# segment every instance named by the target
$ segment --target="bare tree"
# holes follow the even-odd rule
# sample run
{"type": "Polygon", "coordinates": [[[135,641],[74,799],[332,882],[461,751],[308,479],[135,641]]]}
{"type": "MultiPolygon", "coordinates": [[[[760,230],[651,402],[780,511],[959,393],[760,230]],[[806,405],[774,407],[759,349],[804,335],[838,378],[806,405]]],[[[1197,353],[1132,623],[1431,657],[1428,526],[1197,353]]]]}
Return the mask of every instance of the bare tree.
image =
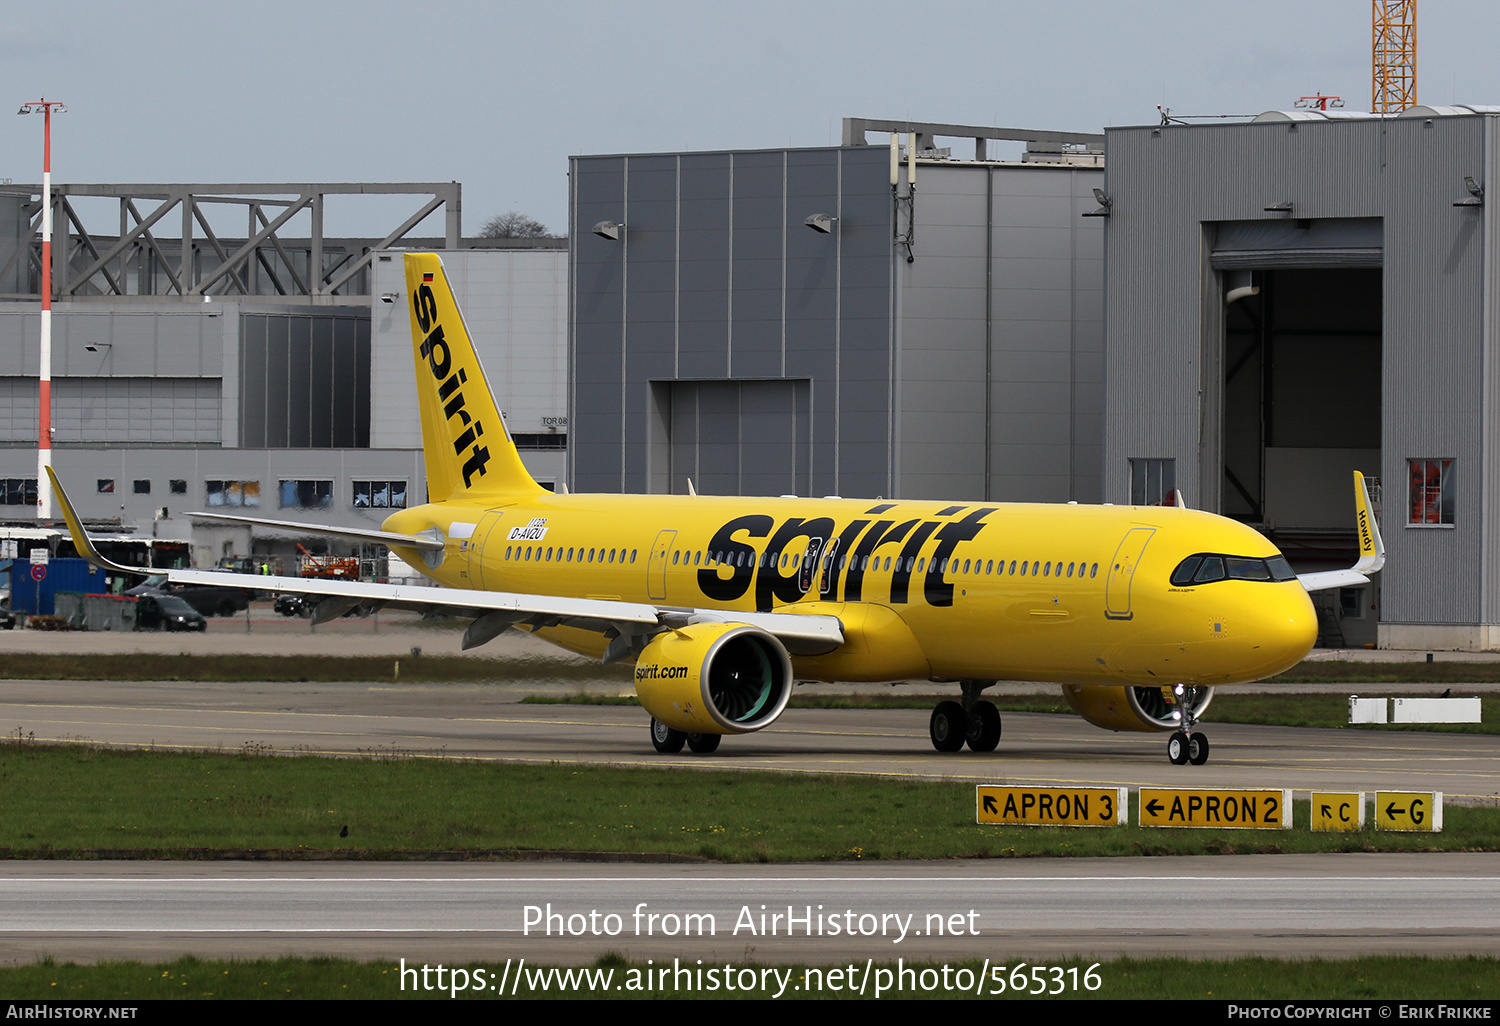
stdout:
{"type": "Polygon", "coordinates": [[[478,235],[483,238],[557,238],[543,223],[525,214],[513,210],[490,218],[484,223],[478,235]]]}

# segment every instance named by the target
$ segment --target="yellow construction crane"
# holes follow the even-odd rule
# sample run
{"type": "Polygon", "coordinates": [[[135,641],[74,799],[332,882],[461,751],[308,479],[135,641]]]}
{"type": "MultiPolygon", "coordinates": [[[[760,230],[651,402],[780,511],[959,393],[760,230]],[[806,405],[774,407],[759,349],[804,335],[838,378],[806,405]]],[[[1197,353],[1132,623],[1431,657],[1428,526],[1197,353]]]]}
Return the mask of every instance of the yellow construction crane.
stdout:
{"type": "Polygon", "coordinates": [[[1372,0],[1372,111],[1376,113],[1396,113],[1417,104],[1416,60],[1417,34],[1417,0],[1372,0]]]}

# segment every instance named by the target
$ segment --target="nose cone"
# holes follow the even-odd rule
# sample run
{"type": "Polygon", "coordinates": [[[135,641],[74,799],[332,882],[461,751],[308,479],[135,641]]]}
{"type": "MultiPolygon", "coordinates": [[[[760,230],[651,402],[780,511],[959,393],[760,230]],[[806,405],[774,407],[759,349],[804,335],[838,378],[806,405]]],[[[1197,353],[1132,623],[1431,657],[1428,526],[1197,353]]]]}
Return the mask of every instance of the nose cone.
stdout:
{"type": "Polygon", "coordinates": [[[1303,660],[1315,643],[1318,631],[1316,611],[1306,590],[1296,581],[1276,585],[1261,596],[1250,618],[1254,626],[1241,639],[1247,647],[1248,664],[1255,667],[1254,676],[1246,679],[1257,679],[1283,672],[1303,660]]]}

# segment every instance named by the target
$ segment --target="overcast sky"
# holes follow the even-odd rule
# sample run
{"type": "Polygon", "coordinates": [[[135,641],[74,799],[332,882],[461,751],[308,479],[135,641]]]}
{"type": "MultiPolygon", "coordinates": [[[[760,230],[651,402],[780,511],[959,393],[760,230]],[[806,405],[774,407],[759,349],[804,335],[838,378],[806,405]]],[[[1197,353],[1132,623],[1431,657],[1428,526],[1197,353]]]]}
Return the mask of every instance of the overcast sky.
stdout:
{"type": "MultiPolygon", "coordinates": [[[[168,2],[35,4],[0,0],[0,95],[15,105],[44,96],[69,105],[54,123],[54,178],[78,183],[461,181],[466,235],[494,213],[520,209],[560,231],[566,226],[567,156],[574,154],[825,145],[838,142],[843,116],[1085,131],[1156,121],[1158,103],[1184,114],[1247,114],[1292,106],[1299,96],[1319,91],[1340,95],[1351,110],[1370,108],[1370,0],[1201,0],[1008,2],[761,0],[754,2],[443,2],[168,2]]],[[[1500,4],[1492,0],[1422,0],[1419,27],[1419,97],[1423,103],[1500,103],[1500,4]]],[[[22,183],[40,180],[42,118],[0,116],[0,174],[22,183]]],[[[350,202],[330,212],[329,234],[374,234],[395,226],[406,210],[350,202]]]]}

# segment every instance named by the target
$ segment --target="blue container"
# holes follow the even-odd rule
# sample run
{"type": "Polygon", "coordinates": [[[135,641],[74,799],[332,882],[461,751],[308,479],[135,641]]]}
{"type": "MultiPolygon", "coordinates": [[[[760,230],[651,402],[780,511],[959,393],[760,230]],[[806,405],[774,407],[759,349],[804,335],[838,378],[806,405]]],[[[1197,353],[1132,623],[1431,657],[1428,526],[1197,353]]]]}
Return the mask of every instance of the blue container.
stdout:
{"type": "Polygon", "coordinates": [[[30,615],[54,615],[54,593],[60,592],[100,593],[106,590],[106,576],[104,570],[96,568],[82,558],[53,558],[45,566],[45,576],[38,582],[31,577],[32,565],[24,559],[13,560],[11,568],[11,609],[30,615]]]}

